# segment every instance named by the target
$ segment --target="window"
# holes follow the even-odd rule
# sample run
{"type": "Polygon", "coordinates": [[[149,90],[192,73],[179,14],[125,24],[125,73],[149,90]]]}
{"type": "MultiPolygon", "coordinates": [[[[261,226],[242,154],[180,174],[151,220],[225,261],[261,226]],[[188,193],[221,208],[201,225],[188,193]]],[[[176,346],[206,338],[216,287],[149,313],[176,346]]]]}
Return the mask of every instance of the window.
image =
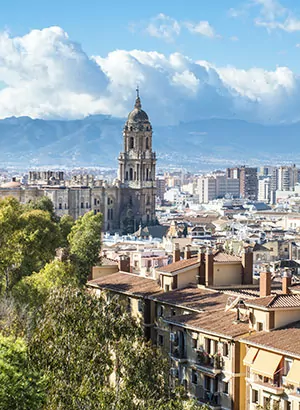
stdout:
{"type": "Polygon", "coordinates": [[[165,292],[169,292],[170,290],[170,285],[165,285],[165,290],[164,288],[165,292]]]}
{"type": "Polygon", "coordinates": [[[131,298],[129,297],[127,301],[127,311],[130,312],[131,312],[131,298]]]}
{"type": "Polygon", "coordinates": [[[164,307],[162,305],[158,305],[157,308],[157,315],[158,317],[162,317],[164,314],[164,307]]]}
{"type": "Polygon", "coordinates": [[[86,208],[89,208],[89,205],[87,201],[86,204],[86,208]]]}
{"type": "Polygon", "coordinates": [[[254,389],[252,389],[252,403],[258,403],[258,391],[254,389]]]}
{"type": "Polygon", "coordinates": [[[94,199],[94,205],[98,204],[97,203],[97,201],[95,197],[94,199]]]}
{"type": "Polygon", "coordinates": [[[129,171],[129,180],[132,181],[133,179],[133,168],[130,168],[129,171]]]}
{"type": "Polygon", "coordinates": [[[146,149],[149,149],[149,139],[150,138],[146,137],[146,149]]]}
{"type": "Polygon", "coordinates": [[[144,301],[140,300],[138,302],[138,310],[139,312],[143,312],[143,302],[144,301]]]}
{"type": "Polygon", "coordinates": [[[65,202],[65,209],[67,209],[67,204],[65,202]]]}
{"type": "Polygon", "coordinates": [[[158,337],[158,344],[161,346],[165,345],[164,344],[164,336],[159,334],[158,337]]]}
{"type": "Polygon", "coordinates": [[[228,357],[229,353],[229,347],[227,342],[224,342],[223,345],[223,356],[228,357]]]}
{"type": "Polygon", "coordinates": [[[262,331],[263,329],[263,323],[261,322],[257,322],[257,331],[262,331]]]}
{"type": "Polygon", "coordinates": [[[82,201],[81,203],[81,209],[85,208],[84,207],[84,203],[82,201]]]}
{"type": "Polygon", "coordinates": [[[192,347],[193,349],[197,349],[197,339],[192,339],[192,347]]]}
{"type": "Polygon", "coordinates": [[[197,384],[198,379],[197,374],[198,373],[194,370],[192,370],[192,382],[193,384],[197,384]]]}
{"type": "Polygon", "coordinates": [[[174,316],[176,315],[176,310],[175,309],[171,309],[171,313],[173,317],[174,316]]]}
{"type": "Polygon", "coordinates": [[[59,209],[62,209],[62,205],[63,204],[59,203],[59,209]]]}
{"type": "Polygon", "coordinates": [[[223,382],[223,393],[228,395],[229,393],[229,383],[227,382],[223,382]]]}
{"type": "Polygon", "coordinates": [[[130,137],[129,144],[129,149],[133,149],[134,147],[134,138],[132,137],[130,137]]]}
{"type": "Polygon", "coordinates": [[[289,372],[291,368],[292,364],[293,363],[291,359],[286,359],[285,357],[284,362],[284,376],[286,376],[289,372]]]}

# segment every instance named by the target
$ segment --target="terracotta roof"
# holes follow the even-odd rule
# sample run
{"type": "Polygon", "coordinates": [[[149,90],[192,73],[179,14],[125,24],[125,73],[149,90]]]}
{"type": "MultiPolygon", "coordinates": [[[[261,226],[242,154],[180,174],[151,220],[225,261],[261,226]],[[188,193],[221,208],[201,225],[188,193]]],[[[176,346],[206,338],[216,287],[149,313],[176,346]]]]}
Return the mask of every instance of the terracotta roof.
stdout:
{"type": "Polygon", "coordinates": [[[176,324],[185,326],[196,330],[200,330],[210,332],[218,335],[230,337],[234,337],[242,335],[248,332],[249,327],[248,323],[240,322],[236,322],[236,313],[232,312],[216,311],[217,312],[201,313],[176,316],[165,319],[169,322],[176,324]]]}
{"type": "Polygon", "coordinates": [[[106,265],[118,265],[118,262],[116,260],[105,257],[101,257],[101,266],[106,265]]]}
{"type": "Polygon", "coordinates": [[[245,303],[248,305],[274,309],[272,308],[300,308],[300,295],[298,294],[279,294],[277,295],[272,295],[265,297],[255,299],[245,303]]]}
{"type": "Polygon", "coordinates": [[[198,259],[198,257],[193,257],[189,259],[185,259],[175,262],[174,262],[164,267],[158,269],[159,272],[173,273],[181,270],[182,269],[195,265],[199,264],[200,263],[198,259]]]}
{"type": "Polygon", "coordinates": [[[156,300],[156,301],[193,310],[200,311],[207,311],[220,310],[224,311],[226,304],[228,300],[228,296],[220,292],[217,292],[201,288],[193,287],[185,287],[187,288],[178,289],[168,292],[157,295],[151,296],[150,299],[156,300]]]}
{"type": "Polygon", "coordinates": [[[1,186],[1,188],[19,188],[21,187],[21,183],[17,181],[8,181],[10,182],[3,183],[1,186]]]}
{"type": "Polygon", "coordinates": [[[243,342],[260,346],[264,348],[268,348],[278,350],[278,351],[292,354],[300,356],[300,321],[297,321],[288,325],[283,328],[274,330],[269,332],[262,332],[254,333],[246,337],[242,337],[243,342]]]}
{"type": "Polygon", "coordinates": [[[234,255],[232,255],[222,251],[217,251],[214,255],[214,262],[216,263],[237,262],[241,262],[241,257],[234,255]]]}
{"type": "Polygon", "coordinates": [[[138,275],[122,272],[118,272],[113,274],[104,276],[87,282],[88,286],[97,287],[104,289],[108,289],[116,292],[136,295],[137,296],[146,296],[157,293],[162,292],[162,290],[155,280],[149,279],[138,275]]]}

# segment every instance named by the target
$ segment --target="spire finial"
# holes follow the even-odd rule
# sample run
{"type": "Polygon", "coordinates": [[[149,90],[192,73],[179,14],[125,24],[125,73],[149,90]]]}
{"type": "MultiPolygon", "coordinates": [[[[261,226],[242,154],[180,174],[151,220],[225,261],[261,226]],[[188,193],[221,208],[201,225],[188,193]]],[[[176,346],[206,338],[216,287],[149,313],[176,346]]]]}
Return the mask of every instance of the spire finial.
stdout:
{"type": "Polygon", "coordinates": [[[141,103],[139,93],[139,85],[137,85],[136,92],[137,95],[135,103],[135,108],[140,109],[141,109],[141,103]]]}

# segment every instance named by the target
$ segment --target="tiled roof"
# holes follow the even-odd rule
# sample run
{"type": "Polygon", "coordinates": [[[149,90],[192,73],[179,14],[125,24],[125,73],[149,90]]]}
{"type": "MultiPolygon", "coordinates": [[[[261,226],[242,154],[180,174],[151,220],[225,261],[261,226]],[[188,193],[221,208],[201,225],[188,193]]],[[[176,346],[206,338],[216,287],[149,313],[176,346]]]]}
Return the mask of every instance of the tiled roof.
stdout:
{"type": "Polygon", "coordinates": [[[185,326],[196,330],[200,330],[210,332],[219,335],[234,337],[242,335],[248,333],[249,325],[245,322],[236,322],[236,313],[232,312],[216,311],[215,312],[203,313],[198,313],[176,316],[165,319],[172,323],[185,326]]]}
{"type": "Polygon", "coordinates": [[[158,295],[151,296],[150,298],[160,302],[193,310],[200,311],[207,311],[220,310],[224,311],[226,304],[228,300],[228,295],[218,292],[216,292],[205,289],[194,287],[185,287],[187,288],[177,289],[170,292],[162,293],[158,295]]]}
{"type": "Polygon", "coordinates": [[[281,294],[277,295],[272,295],[252,300],[246,303],[248,305],[261,307],[268,308],[300,308],[300,295],[298,294],[281,294]]]}
{"type": "Polygon", "coordinates": [[[116,292],[130,294],[128,293],[138,296],[147,296],[151,294],[155,294],[163,291],[162,290],[155,280],[149,279],[138,275],[122,272],[118,272],[113,274],[108,275],[92,280],[88,282],[88,286],[97,287],[104,289],[108,289],[116,292]]]}
{"type": "Polygon", "coordinates": [[[300,321],[289,324],[289,325],[281,329],[277,329],[269,332],[262,332],[254,333],[248,336],[242,338],[243,341],[250,344],[254,344],[266,348],[275,349],[279,351],[289,353],[300,356],[300,321]]]}
{"type": "Polygon", "coordinates": [[[159,273],[160,272],[172,273],[191,266],[199,264],[199,261],[197,257],[193,257],[189,259],[185,259],[175,262],[174,262],[164,267],[158,269],[159,273]]]}
{"type": "Polygon", "coordinates": [[[235,262],[241,262],[241,258],[238,256],[229,254],[225,252],[219,251],[217,251],[214,255],[214,262],[218,263],[235,262]]]}
{"type": "Polygon", "coordinates": [[[101,260],[101,266],[106,265],[118,265],[118,262],[116,260],[105,257],[102,257],[101,260]]]}

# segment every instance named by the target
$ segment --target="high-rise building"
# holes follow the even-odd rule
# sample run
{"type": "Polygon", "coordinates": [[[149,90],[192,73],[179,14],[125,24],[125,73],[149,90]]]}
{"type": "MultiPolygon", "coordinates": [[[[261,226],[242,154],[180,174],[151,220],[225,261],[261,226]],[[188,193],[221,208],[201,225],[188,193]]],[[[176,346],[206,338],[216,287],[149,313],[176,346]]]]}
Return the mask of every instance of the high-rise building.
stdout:
{"type": "Polygon", "coordinates": [[[257,200],[258,192],[258,187],[257,168],[251,167],[242,166],[237,168],[227,168],[226,172],[227,178],[238,178],[240,182],[240,197],[246,199],[257,200]]]}

